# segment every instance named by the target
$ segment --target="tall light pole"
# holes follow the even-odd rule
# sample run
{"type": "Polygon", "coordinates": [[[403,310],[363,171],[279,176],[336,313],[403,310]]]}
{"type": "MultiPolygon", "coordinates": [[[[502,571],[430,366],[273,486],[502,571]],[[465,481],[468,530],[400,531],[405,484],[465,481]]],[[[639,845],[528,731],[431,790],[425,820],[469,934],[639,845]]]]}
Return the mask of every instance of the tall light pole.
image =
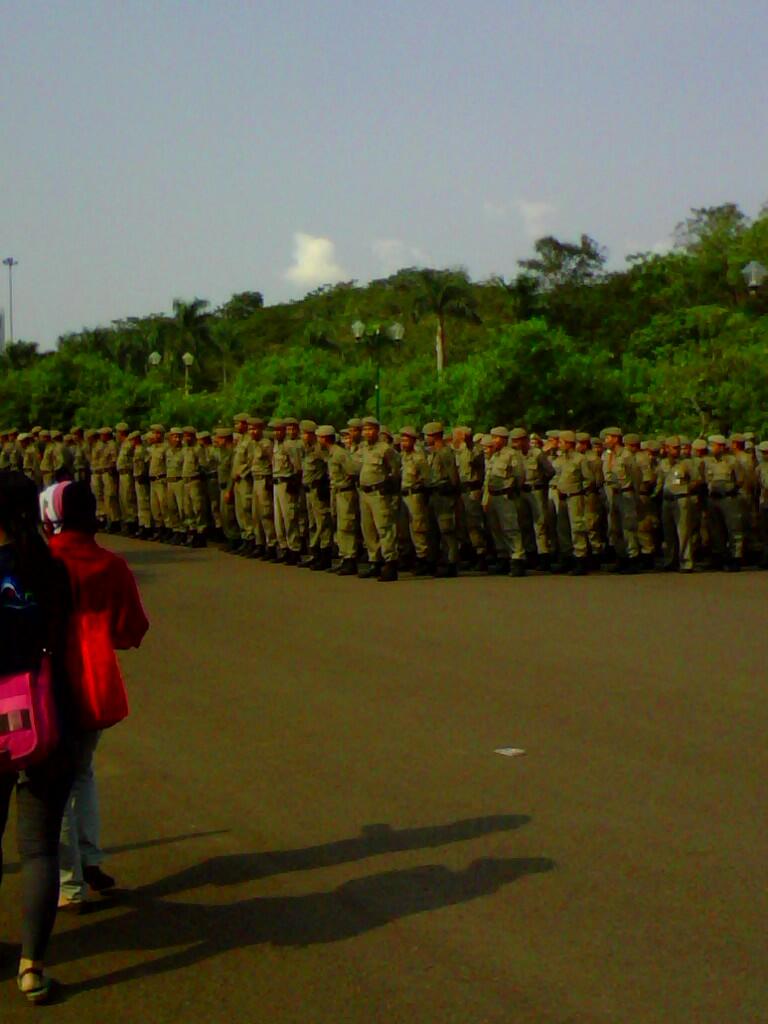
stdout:
{"type": "Polygon", "coordinates": [[[184,390],[185,396],[189,396],[189,373],[190,367],[194,364],[195,360],[194,356],[190,352],[186,352],[181,356],[185,369],[185,377],[184,390]]]}
{"type": "Polygon", "coordinates": [[[351,330],[356,342],[363,343],[368,339],[367,343],[371,349],[374,357],[376,374],[375,383],[375,398],[376,418],[381,421],[381,354],[382,342],[385,337],[394,344],[399,344],[404,337],[405,329],[401,323],[395,322],[384,328],[378,324],[368,327],[362,321],[358,320],[351,325],[351,330]]]}
{"type": "Polygon", "coordinates": [[[13,311],[13,300],[12,277],[13,267],[18,265],[18,260],[12,257],[8,257],[2,260],[4,266],[8,266],[9,288],[9,338],[11,345],[14,340],[13,311]]]}

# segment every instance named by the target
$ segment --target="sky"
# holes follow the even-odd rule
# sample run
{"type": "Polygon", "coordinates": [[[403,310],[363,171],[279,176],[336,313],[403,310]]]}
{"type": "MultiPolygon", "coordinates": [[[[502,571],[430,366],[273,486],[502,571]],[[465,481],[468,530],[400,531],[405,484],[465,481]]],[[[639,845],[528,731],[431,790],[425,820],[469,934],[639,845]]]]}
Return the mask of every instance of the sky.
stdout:
{"type": "MultiPolygon", "coordinates": [[[[268,304],[293,299],[326,282],[379,278],[403,266],[464,266],[476,280],[497,273],[511,278],[542,234],[572,240],[587,232],[608,249],[611,266],[620,267],[628,253],[664,248],[690,208],[734,202],[753,217],[768,198],[768,134],[764,110],[768,84],[768,12],[763,0],[645,0],[641,3],[544,0],[324,0],[154,0],[3,0],[0,24],[3,79],[0,114],[0,258],[13,255],[14,335],[51,348],[60,334],[169,309],[174,298],[203,297],[216,306],[237,291],[259,290],[268,304]]],[[[7,307],[7,270],[0,266],[0,306],[7,307]]]]}

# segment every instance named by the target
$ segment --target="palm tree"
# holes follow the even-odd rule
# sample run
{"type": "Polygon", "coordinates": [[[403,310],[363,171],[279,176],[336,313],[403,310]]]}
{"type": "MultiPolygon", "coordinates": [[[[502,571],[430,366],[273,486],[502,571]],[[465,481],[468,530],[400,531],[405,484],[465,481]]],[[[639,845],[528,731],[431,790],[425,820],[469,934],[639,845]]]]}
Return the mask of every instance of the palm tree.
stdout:
{"type": "Polygon", "coordinates": [[[471,291],[470,284],[466,274],[456,271],[423,269],[416,274],[420,291],[413,302],[412,317],[416,323],[429,316],[434,316],[437,322],[436,339],[436,355],[438,376],[442,373],[445,364],[446,342],[446,321],[449,319],[479,324],[481,320],[476,311],[476,301],[471,291]]]}
{"type": "Polygon", "coordinates": [[[203,354],[210,341],[210,314],[206,312],[210,302],[195,297],[190,303],[180,299],[173,299],[173,316],[169,321],[168,342],[173,355],[180,356],[183,352],[188,351],[197,358],[203,354]]]}

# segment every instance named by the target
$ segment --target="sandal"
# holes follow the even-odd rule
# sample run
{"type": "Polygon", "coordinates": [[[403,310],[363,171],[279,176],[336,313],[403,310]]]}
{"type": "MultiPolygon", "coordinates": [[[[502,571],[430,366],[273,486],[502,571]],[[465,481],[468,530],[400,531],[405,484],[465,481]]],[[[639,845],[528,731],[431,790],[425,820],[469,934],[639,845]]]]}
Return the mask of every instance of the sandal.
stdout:
{"type": "Polygon", "coordinates": [[[20,972],[17,977],[17,983],[19,990],[26,998],[31,1003],[37,1005],[47,1002],[50,997],[53,988],[54,982],[44,974],[42,968],[31,967],[20,972]],[[28,988],[22,986],[23,979],[30,975],[35,976],[38,980],[38,984],[28,988]]]}

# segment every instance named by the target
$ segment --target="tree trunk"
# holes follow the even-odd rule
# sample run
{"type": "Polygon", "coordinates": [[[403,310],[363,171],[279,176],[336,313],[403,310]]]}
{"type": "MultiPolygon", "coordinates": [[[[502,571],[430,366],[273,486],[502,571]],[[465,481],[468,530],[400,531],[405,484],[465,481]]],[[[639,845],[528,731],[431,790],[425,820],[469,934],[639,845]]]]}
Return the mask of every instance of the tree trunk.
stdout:
{"type": "Polygon", "coordinates": [[[445,360],[445,325],[443,317],[438,317],[438,323],[435,342],[436,352],[436,357],[437,375],[440,376],[443,372],[445,360]]]}

